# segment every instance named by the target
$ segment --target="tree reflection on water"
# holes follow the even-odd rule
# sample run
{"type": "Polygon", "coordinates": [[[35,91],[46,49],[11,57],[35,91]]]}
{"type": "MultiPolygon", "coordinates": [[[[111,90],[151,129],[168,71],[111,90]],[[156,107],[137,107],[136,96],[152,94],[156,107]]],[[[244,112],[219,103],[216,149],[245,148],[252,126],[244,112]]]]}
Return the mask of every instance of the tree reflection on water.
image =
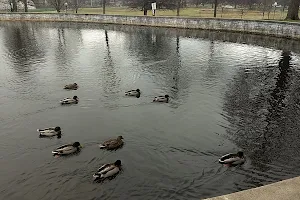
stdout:
{"type": "Polygon", "coordinates": [[[268,170],[270,164],[292,166],[298,156],[299,150],[298,146],[300,138],[299,132],[300,122],[297,116],[299,116],[299,99],[300,95],[299,80],[299,74],[291,63],[291,52],[283,50],[277,67],[268,66],[263,68],[254,68],[249,70],[241,68],[237,74],[233,79],[225,96],[224,110],[227,115],[226,117],[230,124],[227,130],[229,137],[241,148],[245,150],[251,160],[253,165],[261,169],[268,170]]]}

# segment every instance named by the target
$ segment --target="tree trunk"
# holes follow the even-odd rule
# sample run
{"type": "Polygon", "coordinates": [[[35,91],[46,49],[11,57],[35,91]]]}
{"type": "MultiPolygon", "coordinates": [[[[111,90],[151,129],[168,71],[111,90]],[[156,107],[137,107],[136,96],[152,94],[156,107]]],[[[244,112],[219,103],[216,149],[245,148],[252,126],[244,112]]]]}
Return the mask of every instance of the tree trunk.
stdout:
{"type": "Polygon", "coordinates": [[[289,8],[288,9],[288,13],[286,19],[287,20],[299,20],[299,16],[298,14],[299,10],[300,0],[290,0],[289,8]]]}
{"type": "Polygon", "coordinates": [[[105,14],[106,10],[106,0],[103,0],[103,14],[105,14]]]}
{"type": "Polygon", "coordinates": [[[217,10],[218,0],[215,0],[214,9],[214,16],[215,18],[217,14],[217,10]]]}
{"type": "Polygon", "coordinates": [[[76,15],[78,13],[79,5],[78,0],[74,0],[75,10],[76,15]]]}
{"type": "Polygon", "coordinates": [[[181,15],[180,14],[180,10],[181,0],[177,0],[177,16],[181,15]]]}
{"type": "Polygon", "coordinates": [[[60,0],[55,0],[55,8],[58,13],[60,13],[60,8],[61,10],[60,4],[60,0]]]}
{"type": "Polygon", "coordinates": [[[148,3],[144,2],[143,7],[144,16],[147,16],[147,4],[148,3]]]}
{"type": "Polygon", "coordinates": [[[17,12],[17,4],[16,0],[12,0],[12,12],[17,12]]]}
{"type": "Polygon", "coordinates": [[[269,2],[266,0],[264,0],[263,3],[263,20],[265,16],[265,14],[269,9],[269,4],[268,6],[269,2]]]}
{"type": "Polygon", "coordinates": [[[23,0],[24,6],[24,11],[27,12],[28,12],[28,9],[27,0],[23,0]]]}

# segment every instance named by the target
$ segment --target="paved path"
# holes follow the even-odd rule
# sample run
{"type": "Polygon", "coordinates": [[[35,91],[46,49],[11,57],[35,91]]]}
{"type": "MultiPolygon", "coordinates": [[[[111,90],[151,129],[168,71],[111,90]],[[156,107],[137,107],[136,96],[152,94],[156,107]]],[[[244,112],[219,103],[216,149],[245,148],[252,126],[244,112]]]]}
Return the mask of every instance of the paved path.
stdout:
{"type": "Polygon", "coordinates": [[[222,196],[206,199],[207,200],[300,200],[300,177],[290,179],[286,180],[275,183],[260,187],[230,194],[222,196]]]}

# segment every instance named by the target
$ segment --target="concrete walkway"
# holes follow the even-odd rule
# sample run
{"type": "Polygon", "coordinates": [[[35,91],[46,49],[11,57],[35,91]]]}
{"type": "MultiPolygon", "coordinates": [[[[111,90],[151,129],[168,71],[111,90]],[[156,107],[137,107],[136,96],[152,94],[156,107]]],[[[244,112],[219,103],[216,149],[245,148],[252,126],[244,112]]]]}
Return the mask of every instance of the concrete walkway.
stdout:
{"type": "Polygon", "coordinates": [[[275,183],[260,187],[230,194],[222,196],[206,199],[207,200],[300,200],[300,177],[290,179],[286,180],[275,183]]]}

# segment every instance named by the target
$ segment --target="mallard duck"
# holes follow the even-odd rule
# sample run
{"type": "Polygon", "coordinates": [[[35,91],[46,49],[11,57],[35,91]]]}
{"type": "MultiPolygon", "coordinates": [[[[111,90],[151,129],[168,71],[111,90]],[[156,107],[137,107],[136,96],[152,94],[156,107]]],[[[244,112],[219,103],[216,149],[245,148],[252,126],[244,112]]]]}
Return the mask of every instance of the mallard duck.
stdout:
{"type": "Polygon", "coordinates": [[[140,89],[135,89],[137,90],[132,90],[125,92],[126,97],[127,96],[131,96],[140,97],[140,93],[141,95],[140,89]]]}
{"type": "Polygon", "coordinates": [[[78,87],[77,83],[75,83],[71,84],[65,85],[64,89],[73,90],[77,90],[78,88],[78,87]]]}
{"type": "Polygon", "coordinates": [[[122,136],[118,136],[117,139],[111,139],[106,141],[102,144],[101,144],[98,146],[102,149],[113,150],[118,148],[122,146],[123,144],[123,140],[122,142],[123,137],[122,136]]]}
{"type": "Polygon", "coordinates": [[[104,180],[104,179],[112,176],[117,174],[120,170],[121,166],[121,161],[119,160],[118,159],[115,163],[107,164],[104,165],[99,168],[97,172],[93,175],[94,180],[100,180],[98,179],[104,180]]]}
{"type": "Polygon", "coordinates": [[[57,127],[53,127],[42,129],[37,129],[37,131],[41,134],[38,136],[43,137],[47,137],[60,136],[61,134],[61,129],[58,125],[57,127]]]}
{"type": "Polygon", "coordinates": [[[59,102],[62,104],[77,104],[79,100],[77,96],[74,96],[73,99],[69,98],[65,98],[59,102]]]}
{"type": "Polygon", "coordinates": [[[223,164],[234,165],[232,166],[243,164],[245,162],[245,158],[243,152],[239,151],[239,152],[235,154],[231,153],[227,154],[223,156],[219,159],[219,163],[223,164]]]}
{"type": "Polygon", "coordinates": [[[80,147],[81,149],[82,147],[79,142],[75,142],[71,144],[67,144],[59,147],[52,151],[52,154],[55,155],[67,155],[80,151],[80,147]]]}
{"type": "Polygon", "coordinates": [[[153,102],[163,102],[168,103],[169,101],[169,95],[164,95],[166,96],[158,96],[154,98],[153,102]]]}

